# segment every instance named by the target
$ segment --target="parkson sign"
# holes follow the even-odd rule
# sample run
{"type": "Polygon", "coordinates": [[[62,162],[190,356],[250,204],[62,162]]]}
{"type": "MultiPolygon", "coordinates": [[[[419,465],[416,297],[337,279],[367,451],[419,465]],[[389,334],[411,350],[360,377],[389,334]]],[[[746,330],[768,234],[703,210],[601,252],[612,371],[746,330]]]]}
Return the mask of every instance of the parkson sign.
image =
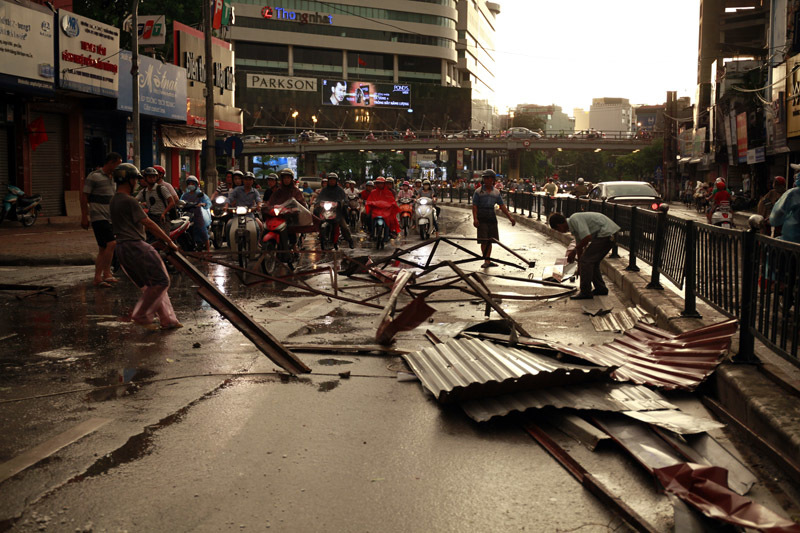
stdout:
{"type": "Polygon", "coordinates": [[[300,91],[317,91],[317,81],[315,78],[295,77],[278,76],[249,73],[247,76],[246,85],[248,88],[259,89],[277,90],[300,91]]]}

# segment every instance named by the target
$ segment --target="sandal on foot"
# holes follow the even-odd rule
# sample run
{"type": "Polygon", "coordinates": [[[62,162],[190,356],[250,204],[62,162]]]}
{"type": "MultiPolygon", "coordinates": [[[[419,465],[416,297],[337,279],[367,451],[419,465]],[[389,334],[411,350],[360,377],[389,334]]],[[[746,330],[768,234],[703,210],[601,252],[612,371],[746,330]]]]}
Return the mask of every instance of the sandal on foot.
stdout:
{"type": "Polygon", "coordinates": [[[94,282],[93,285],[96,288],[111,288],[112,286],[111,284],[106,281],[103,281],[99,282],[94,282]]]}

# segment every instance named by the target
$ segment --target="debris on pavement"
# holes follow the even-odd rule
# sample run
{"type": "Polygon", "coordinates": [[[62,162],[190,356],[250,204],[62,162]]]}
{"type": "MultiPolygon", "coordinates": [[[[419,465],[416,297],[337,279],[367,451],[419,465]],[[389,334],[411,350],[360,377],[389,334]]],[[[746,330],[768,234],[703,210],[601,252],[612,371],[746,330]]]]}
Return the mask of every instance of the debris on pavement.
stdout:
{"type": "MultiPolygon", "coordinates": [[[[655,320],[643,309],[639,305],[619,311],[611,312],[607,314],[600,312],[593,314],[584,310],[588,314],[592,315],[591,321],[596,331],[601,332],[607,331],[620,333],[634,328],[638,322],[642,322],[649,325],[655,325],[655,320]]],[[[601,311],[605,310],[604,306],[601,311]]]]}
{"type": "Polygon", "coordinates": [[[800,533],[800,525],[778,514],[746,497],[737,494],[728,488],[728,471],[721,467],[683,462],[655,469],[654,474],[668,493],[674,494],[705,515],[720,521],[742,527],[772,533],[800,533]]]}
{"type": "Polygon", "coordinates": [[[403,271],[397,277],[393,286],[392,291],[382,313],[379,318],[376,334],[376,341],[381,345],[390,344],[396,332],[414,329],[434,313],[435,309],[426,304],[423,297],[417,297],[401,311],[399,315],[393,318],[398,298],[407,285],[415,280],[415,275],[409,271],[403,271]]]}
{"type": "Polygon", "coordinates": [[[402,356],[425,387],[442,403],[489,397],[537,388],[558,386],[600,379],[608,374],[610,368],[563,363],[549,357],[517,348],[503,346],[479,339],[456,339],[432,346],[402,356]]]}
{"type": "Polygon", "coordinates": [[[642,412],[640,411],[626,411],[622,413],[629,417],[655,426],[659,426],[681,435],[703,433],[724,427],[725,425],[714,420],[696,417],[676,410],[663,410],[659,411],[642,412]]]}

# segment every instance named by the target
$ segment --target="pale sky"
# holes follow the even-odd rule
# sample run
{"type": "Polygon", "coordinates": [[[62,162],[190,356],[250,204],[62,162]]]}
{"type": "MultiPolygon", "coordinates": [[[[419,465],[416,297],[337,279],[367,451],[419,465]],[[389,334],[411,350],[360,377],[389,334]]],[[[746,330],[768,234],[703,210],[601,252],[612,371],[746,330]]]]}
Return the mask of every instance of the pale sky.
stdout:
{"type": "Polygon", "coordinates": [[[694,100],[697,66],[699,0],[511,0],[495,0],[502,7],[497,19],[496,43],[497,79],[495,88],[496,104],[501,113],[519,103],[547,105],[556,103],[571,117],[574,106],[588,110],[593,97],[626,97],[634,104],[662,104],[666,98],[666,91],[673,90],[694,100]]]}

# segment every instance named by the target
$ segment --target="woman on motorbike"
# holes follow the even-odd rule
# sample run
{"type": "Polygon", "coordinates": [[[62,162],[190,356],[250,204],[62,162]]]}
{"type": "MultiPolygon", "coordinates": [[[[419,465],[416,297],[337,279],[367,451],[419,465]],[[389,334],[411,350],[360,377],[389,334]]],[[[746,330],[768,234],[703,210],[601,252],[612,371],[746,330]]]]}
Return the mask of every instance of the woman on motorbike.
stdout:
{"type": "Polygon", "coordinates": [[[200,188],[198,179],[195,176],[191,175],[186,178],[186,192],[181,196],[181,200],[187,204],[191,204],[195,206],[191,209],[193,217],[192,236],[194,240],[196,247],[200,249],[210,250],[210,244],[208,230],[208,226],[210,223],[210,213],[207,212],[210,207],[210,201],[208,197],[200,188]]]}
{"type": "Polygon", "coordinates": [[[433,222],[435,234],[438,238],[439,229],[438,222],[438,217],[440,212],[440,208],[436,205],[437,197],[435,192],[431,185],[430,180],[426,179],[422,182],[422,189],[418,193],[418,198],[429,198],[433,200],[434,204],[434,208],[436,212],[433,222]]]}

